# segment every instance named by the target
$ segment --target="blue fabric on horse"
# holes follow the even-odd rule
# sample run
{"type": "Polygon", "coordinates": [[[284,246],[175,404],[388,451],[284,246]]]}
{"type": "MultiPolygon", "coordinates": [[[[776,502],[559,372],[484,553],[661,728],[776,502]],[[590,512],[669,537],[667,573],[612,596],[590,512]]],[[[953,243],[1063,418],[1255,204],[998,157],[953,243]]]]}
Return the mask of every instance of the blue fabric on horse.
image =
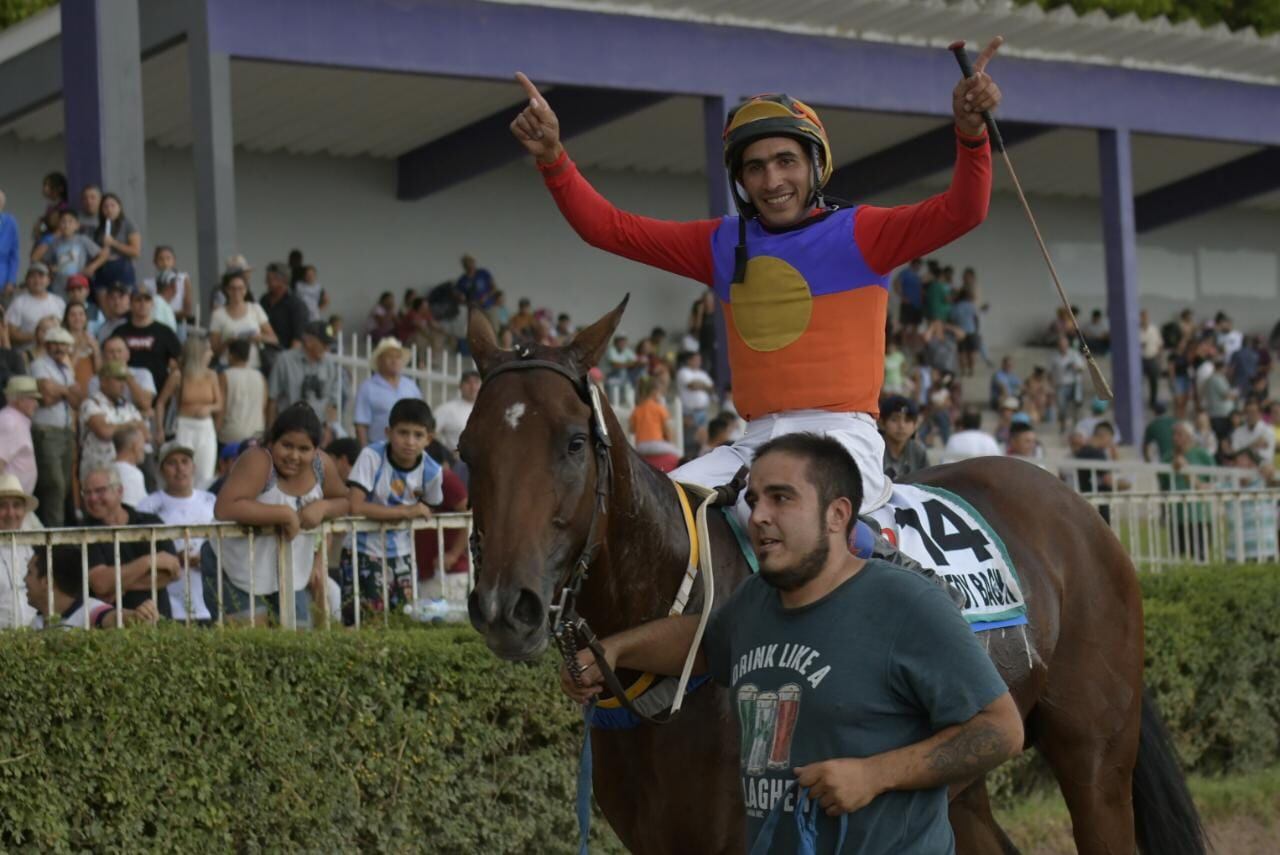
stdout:
{"type": "MultiPolygon", "coordinates": [[[[795,855],[817,855],[818,850],[817,843],[818,836],[817,819],[819,813],[822,809],[818,803],[810,800],[808,788],[800,787],[796,795],[793,816],[797,828],[798,844],[795,855]]],[[[778,823],[784,811],[786,798],[780,798],[773,805],[751,849],[751,855],[769,855],[778,823]]],[[[841,814],[838,819],[839,831],[835,847],[832,851],[838,853],[843,849],[847,833],[847,814],[841,814]]],[[[794,782],[790,787],[794,789],[794,782]]]]}
{"type": "MultiPolygon", "coordinates": [[[[589,726],[603,730],[623,730],[632,729],[640,725],[641,721],[629,710],[624,707],[613,709],[602,709],[593,705],[587,721],[589,726]]],[[[687,696],[710,680],[710,674],[703,674],[691,678],[686,687],[685,695],[687,696]]]]}

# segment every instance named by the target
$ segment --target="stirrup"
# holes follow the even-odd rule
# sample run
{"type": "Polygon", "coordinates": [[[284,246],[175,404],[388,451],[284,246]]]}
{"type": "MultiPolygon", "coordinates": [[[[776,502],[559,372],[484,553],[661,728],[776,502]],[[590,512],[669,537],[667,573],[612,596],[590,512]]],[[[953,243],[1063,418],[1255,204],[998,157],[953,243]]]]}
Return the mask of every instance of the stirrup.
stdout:
{"type": "Polygon", "coordinates": [[[859,516],[850,540],[850,550],[860,558],[876,558],[903,567],[919,574],[943,590],[958,609],[963,609],[967,601],[965,594],[945,577],[907,555],[884,536],[875,520],[868,516],[859,516]]]}

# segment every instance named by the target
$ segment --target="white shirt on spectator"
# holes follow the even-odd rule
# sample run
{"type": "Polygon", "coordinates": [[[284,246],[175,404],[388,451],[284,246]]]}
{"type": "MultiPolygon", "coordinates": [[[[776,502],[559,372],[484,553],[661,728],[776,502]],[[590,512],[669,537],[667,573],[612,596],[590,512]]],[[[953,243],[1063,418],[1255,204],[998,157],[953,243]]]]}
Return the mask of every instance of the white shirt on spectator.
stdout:
{"type": "Polygon", "coordinates": [[[944,454],[947,459],[953,459],[986,456],[999,456],[1003,453],[994,437],[980,430],[963,430],[952,434],[945,445],[944,454]]]}
{"type": "MultiPolygon", "coordinates": [[[[65,303],[63,299],[51,293],[46,293],[44,297],[38,298],[24,291],[15,296],[6,313],[6,321],[26,333],[33,333],[40,320],[48,316],[55,316],[61,321],[65,311],[65,303]]],[[[18,350],[29,351],[34,346],[34,342],[28,342],[19,346],[18,350]]]]}
{"type": "MultiPolygon", "coordinates": [[[[232,318],[224,306],[214,310],[209,323],[209,332],[219,334],[224,344],[237,338],[248,338],[260,333],[262,325],[268,323],[267,315],[259,303],[246,303],[247,312],[240,318],[232,318]]],[[[260,365],[258,344],[252,344],[248,366],[257,369],[260,365]]]]}
{"type": "MultiPolygon", "coordinates": [[[[157,491],[145,497],[135,508],[140,511],[156,514],[167,524],[178,525],[206,525],[214,522],[215,495],[202,490],[194,490],[190,497],[175,497],[163,491],[157,491]]],[[[184,551],[191,555],[187,580],[179,578],[167,586],[172,614],[174,620],[185,619],[187,615],[186,604],[188,580],[192,607],[191,618],[206,621],[212,617],[204,599],[204,593],[198,555],[205,538],[192,536],[189,546],[184,538],[174,538],[174,543],[179,555],[179,564],[182,565],[182,555],[184,551]]]]}
{"type": "Polygon", "coordinates": [[[1155,359],[1163,349],[1163,340],[1158,327],[1153,323],[1149,322],[1140,331],[1141,355],[1143,359],[1155,359]]]}
{"type": "MultiPolygon", "coordinates": [[[[74,372],[66,365],[56,361],[46,354],[33,360],[30,367],[31,376],[38,380],[47,379],[63,386],[73,385],[75,381],[74,372]]],[[[71,408],[64,399],[50,405],[37,407],[32,419],[32,425],[39,427],[62,428],[73,428],[71,408]]]]}
{"type": "MultiPolygon", "coordinates": [[[[348,477],[348,483],[360,487],[366,494],[367,500],[383,506],[398,506],[421,501],[429,505],[440,505],[443,501],[443,472],[439,464],[424,452],[412,469],[402,470],[392,462],[388,442],[373,442],[361,451],[348,477]]],[[[411,555],[410,534],[407,528],[387,533],[385,540],[389,550],[388,557],[405,557],[411,555]]],[[[360,552],[381,559],[383,552],[383,538],[376,533],[358,533],[360,552]]],[[[350,549],[350,534],[343,545],[350,549]]]]}
{"type": "MultiPolygon", "coordinates": [[[[86,622],[85,613],[88,612],[88,629],[96,626],[98,619],[105,613],[114,609],[113,605],[98,599],[91,597],[82,602],[72,611],[60,616],[59,623],[55,625],[60,629],[86,629],[86,622]]],[[[110,617],[107,626],[114,626],[115,617],[110,617]]]]}
{"type": "Polygon", "coordinates": [[[468,402],[460,397],[445,402],[434,411],[436,423],[436,435],[444,446],[451,451],[456,451],[460,436],[470,416],[474,406],[474,402],[468,402]]]}
{"type": "Polygon", "coordinates": [[[104,415],[107,425],[122,425],[142,420],[141,412],[124,397],[118,404],[110,400],[100,391],[84,401],[80,408],[80,422],[82,426],[82,437],[80,467],[80,472],[85,473],[96,467],[111,465],[114,461],[115,451],[113,440],[100,438],[89,426],[90,419],[98,415],[104,415]]]}
{"type": "Polygon", "coordinates": [[[0,629],[31,626],[37,612],[28,604],[25,580],[28,563],[33,553],[31,547],[19,544],[16,550],[16,564],[12,560],[15,556],[12,550],[6,546],[0,550],[0,629]],[[18,609],[15,616],[15,604],[18,609]]]}
{"type": "Polygon", "coordinates": [[[710,386],[715,385],[708,373],[701,369],[694,369],[686,366],[679,369],[676,374],[677,389],[683,409],[687,412],[705,410],[710,406],[711,397],[708,391],[689,388],[692,383],[701,383],[710,386]]]}
{"type": "Polygon", "coordinates": [[[135,465],[126,461],[115,460],[114,466],[120,478],[123,491],[123,503],[137,508],[142,501],[147,495],[144,476],[140,469],[135,465]]]}
{"type": "Polygon", "coordinates": [[[1273,427],[1260,419],[1251,429],[1246,423],[1234,429],[1230,436],[1230,440],[1233,451],[1240,451],[1252,447],[1260,456],[1263,462],[1270,463],[1275,456],[1276,436],[1273,427]],[[1261,447],[1255,448],[1254,444],[1261,439],[1264,443],[1261,447]]]}

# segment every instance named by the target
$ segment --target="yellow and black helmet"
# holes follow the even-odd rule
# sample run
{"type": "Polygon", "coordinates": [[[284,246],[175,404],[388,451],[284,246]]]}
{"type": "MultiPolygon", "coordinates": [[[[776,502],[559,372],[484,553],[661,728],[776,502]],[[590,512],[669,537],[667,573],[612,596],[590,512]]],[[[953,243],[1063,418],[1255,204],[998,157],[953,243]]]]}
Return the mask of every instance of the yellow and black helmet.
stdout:
{"type": "Polygon", "coordinates": [[[816,112],[809,106],[784,94],[764,94],[747,99],[729,113],[723,133],[725,165],[733,182],[738,180],[743,152],[750,144],[764,138],[780,136],[790,137],[809,147],[814,171],[814,192],[816,197],[829,179],[833,170],[830,146],[825,129],[816,112]]]}

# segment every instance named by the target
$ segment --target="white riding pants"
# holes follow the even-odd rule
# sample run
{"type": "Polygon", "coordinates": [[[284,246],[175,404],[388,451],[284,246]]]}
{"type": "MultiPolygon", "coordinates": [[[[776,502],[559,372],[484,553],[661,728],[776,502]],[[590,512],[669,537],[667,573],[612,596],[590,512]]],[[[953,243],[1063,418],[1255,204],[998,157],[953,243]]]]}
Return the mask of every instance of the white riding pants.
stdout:
{"type": "MultiPolygon", "coordinates": [[[[676,480],[713,488],[728,483],[742,466],[751,464],[757,449],[773,438],[790,433],[810,432],[835,439],[851,454],[859,469],[863,488],[862,514],[870,513],[887,502],[892,492],[892,483],[883,470],[884,443],[874,419],[866,413],[836,413],[823,410],[803,410],[780,413],[755,419],[748,423],[741,439],[731,445],[721,446],[671,472],[670,477],[676,480]]],[[[745,521],[749,516],[744,497],[740,495],[737,508],[740,518],[745,521]]]]}

